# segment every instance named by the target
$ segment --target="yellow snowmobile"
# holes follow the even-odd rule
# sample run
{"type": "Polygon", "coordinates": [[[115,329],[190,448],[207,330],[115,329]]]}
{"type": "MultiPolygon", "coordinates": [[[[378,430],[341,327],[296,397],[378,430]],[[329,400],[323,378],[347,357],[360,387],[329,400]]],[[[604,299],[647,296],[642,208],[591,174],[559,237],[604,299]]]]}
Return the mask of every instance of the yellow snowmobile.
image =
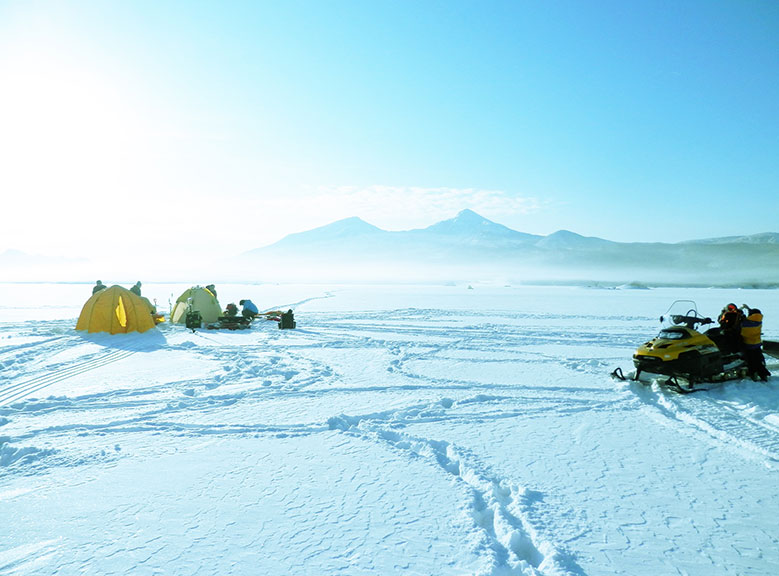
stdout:
{"type": "MultiPolygon", "coordinates": [[[[718,327],[702,332],[697,327],[714,323],[712,319],[699,314],[693,301],[681,300],[673,303],[666,314],[660,317],[663,327],[657,337],[639,346],[632,358],[636,373],[630,379],[638,381],[643,373],[668,376],[666,380],[658,382],[679,393],[687,393],[708,389],[698,386],[703,382],[719,382],[746,377],[748,373],[747,364],[737,344],[733,345],[718,327]]],[[[611,374],[617,379],[627,379],[619,368],[611,374]]],[[[766,342],[766,352],[776,344],[772,342],[766,342]]]]}

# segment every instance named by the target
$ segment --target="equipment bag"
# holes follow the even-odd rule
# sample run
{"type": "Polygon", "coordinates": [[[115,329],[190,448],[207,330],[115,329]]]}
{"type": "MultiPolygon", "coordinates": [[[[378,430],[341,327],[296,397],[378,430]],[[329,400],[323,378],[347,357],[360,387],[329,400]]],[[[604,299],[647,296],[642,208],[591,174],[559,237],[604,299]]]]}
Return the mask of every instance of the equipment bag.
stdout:
{"type": "Polygon", "coordinates": [[[293,311],[291,309],[287,312],[281,314],[281,320],[278,325],[280,329],[293,329],[296,327],[296,323],[294,319],[293,311]]]}
{"type": "Polygon", "coordinates": [[[185,323],[186,327],[193,330],[197,328],[201,328],[202,324],[202,317],[199,311],[191,311],[186,314],[185,323]]]}

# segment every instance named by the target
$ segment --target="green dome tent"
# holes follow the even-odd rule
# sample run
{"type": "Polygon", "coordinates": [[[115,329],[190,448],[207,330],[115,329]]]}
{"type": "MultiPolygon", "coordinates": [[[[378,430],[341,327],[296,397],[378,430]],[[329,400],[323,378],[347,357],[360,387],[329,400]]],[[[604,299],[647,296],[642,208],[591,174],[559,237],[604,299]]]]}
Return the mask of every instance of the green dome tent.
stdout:
{"type": "Polygon", "coordinates": [[[212,292],[205,288],[200,286],[194,286],[184,291],[177,300],[170,313],[170,322],[177,324],[185,324],[187,312],[199,312],[204,323],[215,323],[222,314],[222,312],[219,302],[212,292]]]}

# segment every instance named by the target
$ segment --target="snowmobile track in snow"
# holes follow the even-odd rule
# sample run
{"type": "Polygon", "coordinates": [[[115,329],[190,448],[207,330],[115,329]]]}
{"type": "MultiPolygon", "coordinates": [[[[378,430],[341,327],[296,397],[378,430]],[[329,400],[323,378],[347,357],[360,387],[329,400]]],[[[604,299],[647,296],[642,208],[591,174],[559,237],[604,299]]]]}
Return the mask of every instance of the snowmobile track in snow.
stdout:
{"type": "Polygon", "coordinates": [[[779,405],[769,406],[756,406],[750,401],[747,390],[742,397],[731,391],[729,396],[720,399],[717,394],[705,391],[694,396],[686,395],[679,397],[654,388],[650,389],[641,384],[634,384],[641,400],[684,428],[692,428],[702,434],[716,444],[731,450],[735,449],[747,456],[765,460],[767,465],[772,466],[779,465],[779,420],[774,416],[779,409],[779,405]]]}
{"type": "Polygon", "coordinates": [[[117,350],[86,361],[71,365],[66,368],[46,374],[0,389],[0,406],[4,406],[23,399],[29,395],[70,378],[124,359],[136,353],[136,350],[117,350]]]}

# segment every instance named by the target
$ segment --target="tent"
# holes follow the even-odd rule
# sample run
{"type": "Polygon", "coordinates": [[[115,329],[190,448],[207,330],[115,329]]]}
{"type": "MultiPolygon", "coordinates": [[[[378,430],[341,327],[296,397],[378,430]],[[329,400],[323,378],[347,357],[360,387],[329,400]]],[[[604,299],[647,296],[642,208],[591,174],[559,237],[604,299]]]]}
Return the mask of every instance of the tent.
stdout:
{"type": "Polygon", "coordinates": [[[170,323],[185,324],[187,312],[194,311],[199,312],[204,323],[211,323],[216,322],[223,313],[220,305],[216,297],[212,292],[205,288],[200,286],[194,286],[184,291],[177,300],[170,313],[170,323]]]}
{"type": "Polygon", "coordinates": [[[76,330],[85,330],[90,333],[99,332],[108,332],[112,334],[132,332],[144,332],[156,326],[148,305],[138,296],[124,288],[114,285],[92,295],[84,305],[76,325],[76,330]]]}

